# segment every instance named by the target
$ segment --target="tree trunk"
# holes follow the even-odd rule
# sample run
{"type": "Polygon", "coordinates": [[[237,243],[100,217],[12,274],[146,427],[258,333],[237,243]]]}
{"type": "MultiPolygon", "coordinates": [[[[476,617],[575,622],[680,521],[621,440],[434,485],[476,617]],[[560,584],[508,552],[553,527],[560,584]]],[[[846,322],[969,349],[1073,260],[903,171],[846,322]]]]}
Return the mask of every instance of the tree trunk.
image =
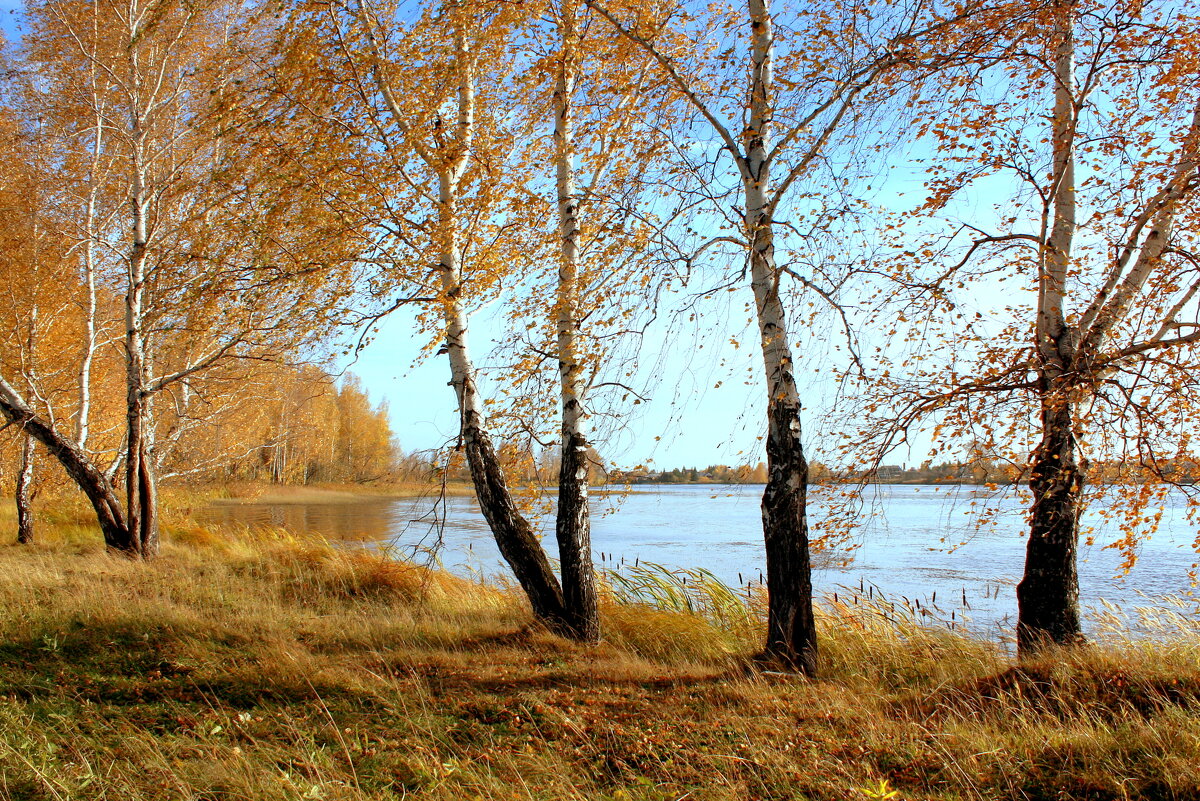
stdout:
{"type": "Polygon", "coordinates": [[[134,539],[131,535],[117,495],[107,477],[93,465],[84,452],[73,442],[60,434],[34,413],[24,401],[4,379],[0,376],[0,412],[11,422],[39,441],[60,463],[92,503],[107,546],[111,549],[127,555],[137,555],[134,539]]]}
{"type": "Polygon", "coordinates": [[[139,386],[131,385],[129,389],[127,417],[129,443],[126,453],[126,492],[129,528],[136,554],[142,558],[152,558],[158,555],[158,546],[156,487],[146,427],[147,423],[146,399],[139,386]]]}
{"type": "Polygon", "coordinates": [[[444,246],[440,268],[444,301],[447,353],[451,368],[451,384],[455,390],[460,412],[461,436],[481,512],[488,523],[500,551],[529,600],[535,617],[557,631],[569,634],[562,590],[541,545],[528,522],[519,512],[509,490],[504,472],[484,422],[481,399],[475,381],[475,371],[469,355],[466,316],[459,298],[461,291],[461,271],[455,219],[455,186],[451,175],[443,172],[441,179],[441,213],[444,246]]]}
{"type": "Polygon", "coordinates": [[[17,542],[23,544],[31,544],[34,540],[34,523],[31,505],[35,455],[34,438],[27,433],[23,438],[23,443],[20,466],[16,478],[15,499],[18,525],[17,530],[17,542]]]}
{"type": "Polygon", "coordinates": [[[133,226],[128,268],[125,316],[126,383],[127,399],[126,488],[128,523],[137,556],[151,558],[158,554],[157,509],[153,471],[150,457],[149,414],[149,397],[146,391],[147,357],[143,326],[148,238],[148,201],[142,166],[144,137],[136,117],[133,126],[133,182],[130,200],[133,226]]]}
{"type": "Polygon", "coordinates": [[[1017,588],[1018,610],[1017,638],[1019,656],[1029,656],[1050,644],[1065,645],[1080,643],[1083,638],[1080,621],[1078,576],[1076,563],[1081,494],[1084,478],[1077,460],[1071,406],[1066,400],[1051,394],[1043,400],[1041,415],[1043,438],[1034,454],[1030,485],[1034,496],[1024,574],[1017,588]]]}
{"type": "Polygon", "coordinates": [[[140,332],[130,330],[126,343],[129,355],[127,366],[127,434],[125,476],[126,507],[128,511],[128,523],[137,555],[143,558],[151,558],[157,555],[158,547],[155,489],[148,444],[146,398],[142,388],[142,357],[140,332]]]}
{"type": "Polygon", "coordinates": [[[142,463],[139,472],[139,483],[138,488],[141,511],[140,528],[136,531],[138,550],[142,558],[152,558],[158,555],[160,547],[157,508],[157,483],[152,453],[149,448],[143,447],[141,454],[142,463]]]}
{"type": "Polygon", "coordinates": [[[784,665],[809,676],[816,674],[818,652],[813,603],[806,511],[808,468],[801,439],[800,404],[785,333],[786,328],[776,280],[772,280],[773,250],[756,248],[751,260],[768,391],[767,406],[768,427],[766,444],[768,479],[761,504],[767,568],[768,609],[768,633],[764,658],[784,665]]]}
{"type": "Polygon", "coordinates": [[[1078,326],[1068,321],[1064,310],[1071,265],[1077,211],[1074,144],[1076,135],[1073,18],[1073,4],[1067,1],[1057,7],[1054,100],[1052,121],[1052,178],[1047,241],[1040,266],[1036,346],[1039,368],[1041,439],[1031,462],[1031,487],[1034,497],[1024,575],[1017,589],[1018,607],[1017,639],[1019,655],[1028,656],[1048,644],[1071,644],[1082,640],[1079,615],[1076,555],[1083,474],[1077,461],[1070,394],[1066,379],[1081,359],[1078,326]]]}
{"type": "Polygon", "coordinates": [[[479,417],[471,411],[463,414],[462,438],[479,506],[492,531],[498,547],[528,599],[535,617],[559,633],[571,633],[569,618],[565,611],[562,591],[541,545],[527,520],[521,515],[512,498],[495,449],[488,433],[479,423],[479,417]]]}
{"type": "MultiPolygon", "coordinates": [[[[528,522],[519,512],[509,490],[502,466],[484,423],[482,404],[475,381],[475,371],[469,356],[467,341],[467,320],[458,296],[461,291],[459,259],[455,229],[451,226],[442,229],[447,241],[440,267],[445,301],[446,347],[451,368],[451,384],[455,389],[460,412],[462,442],[468,462],[478,503],[502,554],[528,598],[535,617],[557,631],[569,633],[562,590],[541,545],[528,522]]],[[[453,216],[453,194],[443,176],[443,219],[453,216]]]]}
{"type": "Polygon", "coordinates": [[[565,609],[571,637],[583,642],[595,643],[600,640],[601,630],[595,573],[590,544],[590,521],[588,495],[588,443],[580,434],[570,431],[570,425],[564,422],[563,431],[564,441],[559,475],[556,532],[559,548],[565,609]]]}
{"type": "Polygon", "coordinates": [[[557,344],[560,379],[562,434],[556,524],[565,608],[571,635],[582,642],[598,643],[601,633],[595,573],[590,542],[589,475],[587,429],[583,376],[578,354],[579,306],[579,201],[573,166],[574,154],[573,103],[577,63],[576,2],[566,0],[561,4],[560,27],[562,46],[554,98],[556,158],[560,256],[557,296],[557,344]]]}
{"type": "MultiPolygon", "coordinates": [[[[76,440],[80,449],[86,453],[90,434],[91,400],[91,378],[93,362],[97,346],[96,320],[98,311],[97,304],[96,230],[97,202],[99,191],[99,166],[103,148],[104,121],[97,89],[96,60],[89,59],[92,85],[92,105],[95,110],[92,158],[88,176],[88,195],[84,210],[85,237],[83,253],[83,262],[86,291],[86,304],[84,316],[84,334],[78,380],[78,405],[76,431],[76,440]]],[[[98,41],[97,31],[93,29],[94,41],[98,41]]],[[[94,13],[92,21],[95,25],[98,14],[94,13]]]]}
{"type": "Polygon", "coordinates": [[[779,293],[780,274],[774,253],[772,212],[769,200],[770,182],[769,146],[773,116],[773,26],[767,0],[749,0],[751,30],[750,111],[745,137],[745,158],[740,165],[744,187],[746,235],[750,244],[750,270],[764,363],[767,394],[767,459],[768,479],[761,504],[767,567],[768,607],[768,636],[763,658],[786,666],[809,676],[816,674],[818,652],[813,606],[806,504],[808,469],[801,438],[800,401],[795,379],[784,310],[779,293]]]}
{"type": "MultiPolygon", "coordinates": [[[[457,119],[446,137],[438,136],[433,147],[425,145],[419,135],[412,138],[411,145],[438,180],[436,243],[439,251],[438,269],[446,348],[460,415],[460,438],[466,454],[478,503],[502,554],[528,598],[536,618],[557,631],[568,633],[562,590],[537,537],[514,503],[501,465],[486,426],[467,341],[467,318],[462,301],[463,283],[457,207],[460,183],[473,156],[475,129],[475,60],[466,31],[470,12],[453,0],[446,0],[442,16],[454,31],[454,66],[457,100],[457,119]]],[[[359,4],[358,11],[364,33],[374,55],[373,76],[394,121],[408,135],[412,135],[389,82],[374,31],[379,22],[359,4]]]]}

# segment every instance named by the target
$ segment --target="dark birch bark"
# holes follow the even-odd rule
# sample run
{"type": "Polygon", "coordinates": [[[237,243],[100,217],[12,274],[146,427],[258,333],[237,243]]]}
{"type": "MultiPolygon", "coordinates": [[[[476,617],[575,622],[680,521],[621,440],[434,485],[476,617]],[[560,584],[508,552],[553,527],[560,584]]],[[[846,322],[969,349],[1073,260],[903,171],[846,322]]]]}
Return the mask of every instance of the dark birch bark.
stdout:
{"type": "Polygon", "coordinates": [[[25,402],[4,379],[0,377],[0,413],[15,425],[19,426],[29,435],[38,440],[63,467],[92,503],[107,546],[111,549],[127,555],[138,555],[117,495],[108,479],[76,444],[60,434],[31,410],[25,402]]]}
{"type": "Polygon", "coordinates": [[[558,501],[556,521],[556,536],[559,547],[565,614],[570,636],[582,642],[593,643],[600,641],[601,629],[595,573],[590,544],[590,519],[588,497],[588,442],[581,434],[569,432],[564,424],[558,491],[558,501]]]}
{"type": "MultiPolygon", "coordinates": [[[[768,479],[761,504],[767,569],[768,605],[768,635],[763,657],[811,676],[817,672],[818,649],[812,595],[811,572],[806,511],[808,468],[801,439],[800,404],[785,336],[785,327],[777,280],[761,282],[755,277],[755,292],[768,388],[767,410],[768,428],[766,444],[768,479]]],[[[773,253],[768,237],[760,237],[752,257],[752,273],[768,273],[767,264],[773,266],[773,253]],[[763,238],[768,239],[761,251],[763,238]],[[763,262],[756,270],[755,262],[763,262]]]]}
{"type": "Polygon", "coordinates": [[[535,617],[555,631],[569,634],[571,630],[565,608],[563,594],[549,561],[530,525],[517,508],[510,491],[501,465],[490,436],[474,412],[464,412],[462,420],[462,440],[480,509],[492,532],[499,549],[529,601],[535,617]]]}
{"type": "Polygon", "coordinates": [[[1078,524],[1081,510],[1080,499],[1084,478],[1076,457],[1076,445],[1070,404],[1047,391],[1041,414],[1043,437],[1033,457],[1031,487],[1034,497],[1023,578],[1017,587],[1018,611],[1017,639],[1019,655],[1031,655],[1047,645],[1069,645],[1083,641],[1080,619],[1077,563],[1078,524]]]}
{"type": "Polygon", "coordinates": [[[35,455],[34,438],[27,433],[23,438],[20,466],[16,477],[15,500],[17,515],[17,542],[21,544],[31,544],[34,540],[34,521],[32,511],[32,486],[34,475],[35,455]]]}

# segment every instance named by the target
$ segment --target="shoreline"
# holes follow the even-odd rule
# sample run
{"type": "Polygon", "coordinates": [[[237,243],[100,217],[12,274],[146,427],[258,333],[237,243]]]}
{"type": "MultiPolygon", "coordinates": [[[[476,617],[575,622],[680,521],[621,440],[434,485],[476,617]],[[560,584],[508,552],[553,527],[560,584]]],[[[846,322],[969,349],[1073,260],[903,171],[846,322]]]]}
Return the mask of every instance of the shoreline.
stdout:
{"type": "MultiPolygon", "coordinates": [[[[443,491],[442,487],[435,485],[409,484],[370,487],[351,485],[272,485],[268,484],[234,488],[224,487],[215,487],[213,496],[207,501],[213,505],[237,505],[260,504],[280,505],[323,504],[350,504],[373,500],[389,500],[435,496],[443,491]],[[230,492],[234,494],[221,496],[220,492],[230,492]]],[[[445,495],[452,497],[470,497],[474,494],[470,484],[452,483],[445,487],[445,495]]]]}

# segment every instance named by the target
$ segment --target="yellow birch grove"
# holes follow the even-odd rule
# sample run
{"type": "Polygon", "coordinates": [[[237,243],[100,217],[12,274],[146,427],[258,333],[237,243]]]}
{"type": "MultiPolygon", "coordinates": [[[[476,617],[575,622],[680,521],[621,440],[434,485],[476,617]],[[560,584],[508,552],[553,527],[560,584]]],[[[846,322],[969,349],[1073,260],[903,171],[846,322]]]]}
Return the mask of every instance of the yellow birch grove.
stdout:
{"type": "Polygon", "coordinates": [[[156,475],[185,432],[205,424],[226,405],[244,402],[244,365],[313,350],[328,333],[326,317],[349,290],[353,261],[342,253],[337,235],[342,225],[325,226],[324,205],[312,202],[304,178],[259,137],[248,136],[257,117],[228,94],[253,76],[241,6],[180,4],[32,3],[26,18],[32,32],[22,53],[25,81],[40,97],[19,122],[32,150],[52,153],[52,167],[75,178],[75,185],[60,192],[48,181],[34,187],[34,198],[54,208],[57,269],[69,278],[46,286],[84,286],[84,335],[76,347],[89,368],[76,370],[76,396],[45,403],[37,387],[3,376],[1,406],[8,419],[44,443],[91,498],[110,547],[145,558],[157,553],[156,475]],[[102,344],[115,348],[124,373],[124,421],[116,442],[101,443],[92,417],[93,361],[102,344]],[[97,319],[117,307],[118,318],[97,319]],[[113,485],[123,478],[123,500],[113,485]]]}

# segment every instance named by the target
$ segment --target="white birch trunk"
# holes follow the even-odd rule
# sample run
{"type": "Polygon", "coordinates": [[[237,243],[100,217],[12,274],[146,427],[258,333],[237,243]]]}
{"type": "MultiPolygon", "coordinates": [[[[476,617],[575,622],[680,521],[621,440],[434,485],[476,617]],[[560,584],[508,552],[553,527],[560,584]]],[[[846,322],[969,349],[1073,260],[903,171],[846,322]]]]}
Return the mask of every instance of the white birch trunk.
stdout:
{"type": "MultiPolygon", "coordinates": [[[[96,55],[93,51],[90,61],[90,78],[92,90],[93,130],[92,156],[88,179],[88,193],[84,211],[84,278],[86,290],[84,325],[85,329],[78,380],[78,406],[76,424],[76,442],[86,453],[90,434],[91,398],[91,375],[96,346],[97,287],[96,282],[96,216],[99,188],[99,173],[104,141],[104,121],[98,83],[96,55]]],[[[98,14],[93,11],[93,44],[99,41],[98,14]]]]}
{"type": "Polygon", "coordinates": [[[1077,458],[1071,379],[1077,357],[1078,331],[1065,320],[1064,304],[1071,265],[1077,213],[1074,148],[1076,131],[1074,28],[1072,3],[1066,2],[1056,10],[1054,69],[1055,86],[1052,131],[1053,158],[1049,231],[1040,268],[1036,342],[1041,429],[1041,439],[1032,457],[1030,484],[1033,498],[1024,574],[1017,588],[1018,608],[1017,636],[1019,653],[1026,656],[1049,644],[1069,644],[1082,639],[1078,602],[1079,591],[1076,558],[1081,494],[1084,477],[1077,458]]]}
{"type": "Polygon", "coordinates": [[[437,173],[439,189],[438,202],[439,267],[446,349],[451,369],[451,381],[459,404],[462,440],[481,512],[489,524],[500,550],[525,592],[538,619],[558,630],[568,630],[561,587],[533,530],[517,508],[485,422],[483,407],[468,346],[468,320],[462,301],[462,256],[459,242],[458,187],[472,157],[475,133],[475,91],[473,57],[465,31],[464,13],[457,3],[448,3],[447,11],[455,27],[454,44],[458,78],[458,115],[454,146],[448,157],[430,164],[437,173]]]}
{"type": "Polygon", "coordinates": [[[35,441],[32,435],[26,433],[22,438],[21,460],[16,478],[15,497],[17,516],[17,542],[21,544],[31,544],[34,540],[34,520],[32,510],[32,487],[34,478],[35,458],[35,441]]]}
{"type": "MultiPolygon", "coordinates": [[[[32,506],[32,492],[35,464],[34,437],[27,431],[22,436],[21,459],[16,477],[14,497],[18,522],[17,543],[30,544],[34,539],[34,520],[32,506]]],[[[34,397],[38,392],[37,362],[39,311],[37,288],[29,312],[28,330],[22,360],[26,362],[25,379],[27,392],[34,397]]],[[[34,284],[38,283],[37,273],[40,267],[40,231],[39,220],[35,214],[33,229],[34,248],[34,261],[32,267],[34,275],[34,284]]]]}
{"type": "Polygon", "coordinates": [[[756,306],[767,393],[767,459],[768,479],[762,503],[769,601],[766,658],[786,664],[810,676],[817,670],[817,646],[813,609],[806,507],[808,468],[801,439],[800,404],[783,303],[780,294],[780,275],[774,252],[774,222],[771,215],[770,145],[774,115],[773,28],[768,0],[748,0],[751,29],[750,111],[745,138],[745,157],[741,167],[744,192],[746,233],[750,246],[751,283],[756,306]]]}
{"type": "Polygon", "coordinates": [[[579,197],[574,167],[575,152],[573,106],[578,60],[577,3],[573,0],[563,0],[560,7],[561,52],[553,103],[557,202],[559,233],[559,272],[557,290],[557,353],[559,365],[562,424],[561,452],[556,527],[566,611],[574,636],[585,642],[598,642],[601,632],[594,570],[590,542],[588,434],[583,368],[578,355],[580,258],[579,247],[579,197]]]}

